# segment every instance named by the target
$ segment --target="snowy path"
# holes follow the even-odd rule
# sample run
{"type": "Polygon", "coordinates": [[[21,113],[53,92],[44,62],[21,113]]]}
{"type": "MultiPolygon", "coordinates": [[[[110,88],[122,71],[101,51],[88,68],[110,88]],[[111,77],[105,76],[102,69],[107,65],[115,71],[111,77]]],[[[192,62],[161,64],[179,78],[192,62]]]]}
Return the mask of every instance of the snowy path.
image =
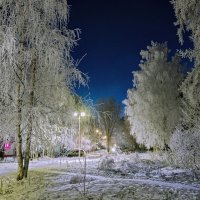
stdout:
{"type": "MultiPolygon", "coordinates": [[[[80,163],[80,162],[79,158],[75,157],[73,158],[69,158],[65,157],[63,158],[49,158],[36,160],[30,161],[30,166],[29,164],[30,169],[48,168],[61,167],[64,165],[72,163],[80,163]]],[[[0,162],[0,176],[7,175],[5,174],[16,172],[17,168],[17,163],[12,160],[9,161],[11,162],[0,162]]],[[[87,162],[92,162],[97,161],[99,160],[99,156],[95,157],[91,157],[93,156],[87,158],[87,162]]],[[[81,159],[83,159],[82,157],[81,159]]]]}
{"type": "MultiPolygon", "coordinates": [[[[55,199],[78,200],[82,199],[82,192],[84,183],[88,198],[88,199],[119,200],[126,200],[130,199],[141,200],[164,200],[168,199],[173,200],[200,200],[200,183],[198,178],[194,179],[194,177],[190,170],[179,169],[171,167],[162,166],[157,162],[150,162],[146,159],[140,160],[136,159],[135,161],[133,155],[127,155],[127,157],[120,159],[116,156],[114,165],[108,168],[102,167],[101,162],[106,160],[105,157],[101,157],[92,155],[87,157],[86,168],[86,176],[85,183],[83,178],[84,174],[80,173],[84,171],[84,158],[80,159],[76,157],[71,158],[67,157],[59,158],[47,158],[47,157],[37,160],[30,161],[30,169],[41,169],[32,172],[32,174],[42,173],[44,176],[43,189],[39,189],[41,186],[41,181],[34,182],[34,183],[31,195],[34,197],[32,199],[30,195],[27,199],[34,200],[45,199],[53,200],[55,199]],[[38,189],[36,194],[34,187],[38,189]]],[[[16,172],[17,167],[17,163],[4,163],[0,162],[0,178],[6,178],[9,172],[16,172]]],[[[22,200],[23,195],[18,198],[14,198],[15,194],[12,195],[13,200],[22,200]]],[[[27,195],[29,193],[23,193],[27,195]]],[[[10,198],[5,199],[9,200],[10,198]]]]}
{"type": "MultiPolygon", "coordinates": [[[[113,178],[97,175],[93,175],[87,174],[86,177],[89,178],[96,180],[103,181],[111,182],[115,182],[124,183],[125,185],[138,184],[144,184],[157,186],[166,187],[177,189],[181,189],[192,190],[200,191],[200,184],[198,185],[192,186],[187,184],[177,183],[166,182],[153,180],[145,179],[137,179],[119,178],[113,178]]],[[[77,173],[67,172],[63,172],[56,170],[51,171],[51,172],[60,174],[65,175],[73,176],[77,175],[77,173]]]]}
{"type": "MultiPolygon", "coordinates": [[[[87,174],[87,178],[89,178],[101,181],[116,182],[122,182],[129,185],[132,184],[143,184],[159,186],[168,187],[176,189],[183,189],[200,191],[200,184],[191,185],[187,184],[170,182],[163,181],[157,180],[144,179],[130,178],[120,178],[112,177],[112,178],[108,176],[107,177],[100,175],[87,174]]],[[[77,175],[77,173],[71,172],[67,172],[59,171],[58,168],[60,168],[60,169],[70,163],[80,164],[80,160],[76,157],[77,158],[68,158],[64,157],[66,158],[57,158],[34,160],[30,162],[30,169],[51,169],[50,171],[54,173],[62,174],[64,175],[73,176],[77,175]]],[[[17,163],[15,162],[8,162],[2,163],[1,161],[0,166],[0,176],[3,176],[9,173],[15,172],[17,169],[17,163]]],[[[95,158],[91,157],[92,158],[87,159],[87,163],[94,163],[99,161],[99,158],[95,158]]]]}

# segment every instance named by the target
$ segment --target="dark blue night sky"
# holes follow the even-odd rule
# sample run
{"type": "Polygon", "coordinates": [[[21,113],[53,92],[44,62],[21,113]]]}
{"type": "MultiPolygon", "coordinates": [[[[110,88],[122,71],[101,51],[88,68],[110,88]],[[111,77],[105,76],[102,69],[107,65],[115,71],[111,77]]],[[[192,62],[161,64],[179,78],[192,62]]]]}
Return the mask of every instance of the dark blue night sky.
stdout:
{"type": "Polygon", "coordinates": [[[90,94],[90,97],[95,101],[101,97],[106,98],[110,96],[114,96],[120,102],[126,98],[127,89],[132,87],[132,71],[137,70],[140,59],[139,53],[141,49],[146,49],[146,46],[150,44],[151,40],[159,42],[163,42],[168,41],[168,46],[174,52],[180,47],[176,33],[176,28],[173,24],[175,20],[174,12],[169,0],[118,0],[70,0],[71,10],[69,29],[80,28],[82,32],[79,44],[74,50],[73,57],[76,59],[80,59],[83,55],[87,53],[87,55],[80,64],[79,69],[90,76],[89,88],[80,88],[77,92],[84,97],[90,94]]]}

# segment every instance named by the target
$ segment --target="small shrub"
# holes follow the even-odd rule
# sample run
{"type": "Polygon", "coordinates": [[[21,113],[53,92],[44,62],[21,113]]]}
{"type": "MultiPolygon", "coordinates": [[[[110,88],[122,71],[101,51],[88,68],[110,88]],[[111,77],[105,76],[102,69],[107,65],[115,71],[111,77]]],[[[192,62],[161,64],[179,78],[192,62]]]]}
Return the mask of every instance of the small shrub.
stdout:
{"type": "Polygon", "coordinates": [[[84,182],[83,181],[83,176],[79,175],[75,175],[73,176],[72,176],[69,182],[71,184],[75,184],[84,182]]]}
{"type": "Polygon", "coordinates": [[[182,167],[196,168],[199,169],[200,167],[200,130],[199,128],[195,128],[188,130],[184,130],[180,128],[177,128],[175,132],[172,136],[170,142],[171,153],[173,157],[174,164],[176,164],[182,167]]]}
{"type": "Polygon", "coordinates": [[[99,164],[99,170],[101,170],[108,171],[113,169],[114,165],[114,159],[110,157],[105,156],[107,157],[102,158],[99,164]]]}

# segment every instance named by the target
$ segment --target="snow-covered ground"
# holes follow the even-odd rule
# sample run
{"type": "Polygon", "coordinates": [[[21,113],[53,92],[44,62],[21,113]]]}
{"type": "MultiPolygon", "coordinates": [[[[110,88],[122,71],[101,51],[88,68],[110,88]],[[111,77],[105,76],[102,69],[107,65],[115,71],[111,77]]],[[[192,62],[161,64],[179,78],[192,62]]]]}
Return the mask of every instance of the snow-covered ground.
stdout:
{"type": "Polygon", "coordinates": [[[82,157],[80,161],[78,158],[57,158],[53,159],[47,158],[31,161],[30,167],[35,170],[30,172],[30,176],[26,181],[16,182],[14,179],[14,175],[7,175],[6,172],[16,170],[16,163],[0,163],[0,175],[2,187],[0,190],[0,200],[23,200],[27,199],[36,200],[66,199],[73,200],[77,199],[115,200],[137,199],[140,200],[165,200],[200,200],[200,177],[197,171],[196,172],[189,170],[175,168],[167,166],[163,161],[158,159],[154,154],[148,154],[112,155],[99,157],[98,153],[94,155],[88,155],[85,163],[82,157]]]}

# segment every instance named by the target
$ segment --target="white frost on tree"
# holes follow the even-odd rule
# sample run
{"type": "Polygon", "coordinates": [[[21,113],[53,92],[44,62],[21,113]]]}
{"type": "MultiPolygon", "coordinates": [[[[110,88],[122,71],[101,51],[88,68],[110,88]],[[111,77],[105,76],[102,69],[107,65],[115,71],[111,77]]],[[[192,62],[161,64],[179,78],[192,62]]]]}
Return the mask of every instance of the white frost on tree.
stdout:
{"type": "Polygon", "coordinates": [[[182,52],[182,56],[188,56],[194,59],[194,67],[192,71],[188,74],[181,87],[181,91],[183,95],[183,102],[182,100],[183,106],[184,122],[187,126],[194,127],[195,125],[199,125],[200,113],[199,104],[200,106],[200,48],[199,50],[200,44],[200,1],[196,0],[173,0],[172,2],[177,20],[175,24],[179,27],[177,33],[178,34],[180,43],[183,44],[184,40],[183,39],[183,35],[187,30],[190,35],[190,39],[192,40],[194,46],[192,50],[186,50],[186,53],[182,52]]]}
{"type": "Polygon", "coordinates": [[[169,144],[171,150],[174,162],[174,164],[178,165],[182,167],[187,167],[196,169],[200,169],[200,136],[199,138],[200,132],[200,127],[197,127],[191,128],[187,130],[182,126],[177,126],[177,127],[171,138],[170,142],[170,146],[169,144]]]}
{"type": "Polygon", "coordinates": [[[187,49],[185,52],[181,51],[180,52],[183,57],[188,57],[194,61],[194,67],[183,82],[181,86],[180,90],[182,94],[182,110],[183,116],[182,121],[179,126],[177,126],[176,130],[173,135],[171,139],[170,145],[173,152],[179,164],[184,165],[188,167],[199,167],[200,162],[199,159],[199,155],[200,131],[199,133],[200,121],[200,48],[199,50],[200,44],[200,0],[173,0],[172,2],[177,20],[175,24],[178,26],[178,34],[180,43],[183,44],[184,40],[183,39],[184,34],[187,30],[190,39],[193,43],[193,49],[187,49]]]}
{"type": "Polygon", "coordinates": [[[169,144],[169,140],[173,129],[177,124],[180,118],[179,95],[178,89],[180,83],[182,79],[181,70],[180,59],[178,56],[174,56],[171,61],[168,61],[168,54],[169,50],[166,43],[161,44],[152,42],[150,47],[149,45],[146,50],[142,50],[140,54],[142,58],[140,65],[141,70],[133,72],[133,88],[128,90],[128,97],[124,102],[126,106],[126,114],[130,123],[131,129],[131,134],[135,135],[136,139],[139,144],[144,144],[147,148],[154,147],[159,147],[163,148],[165,145],[169,144]]]}
{"type": "Polygon", "coordinates": [[[188,31],[190,35],[190,39],[193,41],[194,49],[195,50],[186,50],[185,53],[183,51],[182,54],[183,56],[187,56],[190,58],[195,58],[196,61],[199,66],[200,62],[200,53],[199,49],[200,45],[200,39],[199,35],[200,31],[200,1],[198,0],[172,0],[171,2],[173,5],[177,21],[175,23],[176,26],[178,26],[177,34],[179,38],[179,41],[182,45],[184,42],[184,37],[183,37],[185,32],[188,31]]]}
{"type": "Polygon", "coordinates": [[[70,53],[79,38],[79,30],[68,30],[69,9],[67,1],[59,0],[5,0],[0,2],[0,90],[1,116],[3,119],[2,125],[6,120],[8,126],[14,125],[13,130],[16,134],[17,146],[18,170],[17,180],[22,179],[23,175],[27,176],[29,160],[31,138],[34,128],[34,121],[46,112],[42,112],[47,109],[46,115],[53,106],[55,111],[56,100],[61,99],[65,99],[58,92],[58,87],[62,88],[65,86],[70,90],[76,85],[77,81],[81,84],[86,84],[81,72],[76,67],[70,53]],[[26,141],[25,149],[25,158],[23,163],[22,151],[23,141],[24,136],[26,141]],[[10,119],[13,118],[13,123],[9,124],[10,119]]]}

